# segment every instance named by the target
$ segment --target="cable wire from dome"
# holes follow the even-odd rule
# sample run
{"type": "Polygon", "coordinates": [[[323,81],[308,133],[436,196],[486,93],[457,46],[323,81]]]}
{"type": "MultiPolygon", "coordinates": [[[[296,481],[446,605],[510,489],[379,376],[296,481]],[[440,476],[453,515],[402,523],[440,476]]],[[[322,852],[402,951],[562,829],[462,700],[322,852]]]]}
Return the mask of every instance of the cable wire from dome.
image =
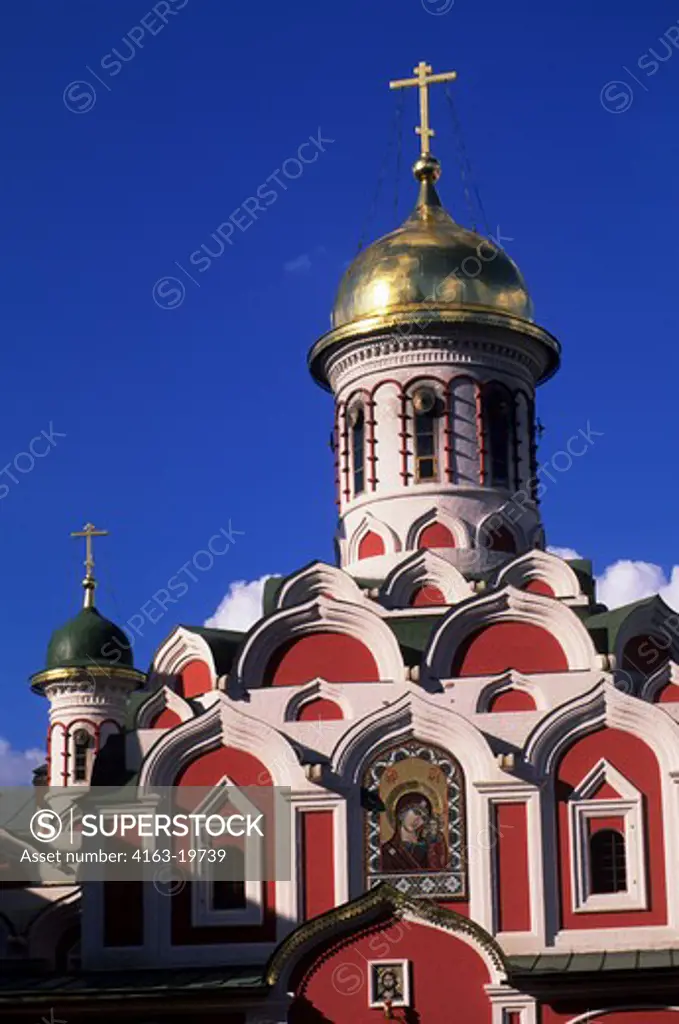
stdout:
{"type": "Polygon", "coordinates": [[[402,124],[404,105],[404,97],[400,94],[390,130],[385,153],[378,177],[374,195],[370,208],[359,237],[357,253],[362,250],[371,223],[375,215],[384,180],[386,175],[393,143],[398,137],[399,132],[402,132],[402,124]]]}
{"type": "Polygon", "coordinates": [[[454,133],[458,147],[458,154],[460,162],[461,176],[465,198],[471,218],[473,230],[476,230],[476,219],[467,181],[472,189],[487,238],[493,237],[473,171],[464,140],[462,129],[450,88],[446,85],[445,93],[450,110],[454,133]]]}

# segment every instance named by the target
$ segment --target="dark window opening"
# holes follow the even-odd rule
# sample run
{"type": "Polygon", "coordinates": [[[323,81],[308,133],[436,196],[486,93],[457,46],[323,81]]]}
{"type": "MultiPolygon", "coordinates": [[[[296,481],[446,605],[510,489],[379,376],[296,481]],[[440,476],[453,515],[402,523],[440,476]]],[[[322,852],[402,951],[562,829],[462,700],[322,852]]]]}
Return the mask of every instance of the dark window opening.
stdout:
{"type": "Polygon", "coordinates": [[[589,844],[590,854],[590,893],[595,894],[603,894],[619,892],[627,890],[625,841],[622,834],[614,829],[602,829],[591,836],[589,844]]]}
{"type": "Polygon", "coordinates": [[[483,390],[483,417],[485,449],[486,482],[492,486],[511,487],[512,469],[514,459],[515,433],[514,406],[512,395],[508,389],[498,384],[490,384],[483,390]]]}
{"type": "Polygon", "coordinates": [[[78,730],[74,738],[74,781],[86,781],[88,776],[88,752],[91,742],[89,734],[84,730],[78,730]]]}
{"type": "Polygon", "coordinates": [[[415,481],[423,481],[436,479],[438,475],[436,440],[437,421],[438,409],[435,395],[427,389],[423,389],[415,394],[413,402],[414,407],[415,441],[415,481]]]}
{"type": "Polygon", "coordinates": [[[351,411],[350,415],[352,442],[353,476],[354,488],[354,496],[363,493],[365,486],[365,419],[363,409],[355,406],[351,411]]]}
{"type": "Polygon", "coordinates": [[[236,880],[215,880],[212,884],[212,906],[214,910],[226,910],[245,909],[246,905],[245,882],[236,880]]]}
{"type": "Polygon", "coordinates": [[[230,872],[237,877],[230,879],[217,878],[212,880],[212,909],[217,911],[238,910],[246,909],[247,905],[245,886],[245,881],[241,879],[245,872],[245,860],[243,850],[236,847],[227,847],[227,856],[230,872]]]}

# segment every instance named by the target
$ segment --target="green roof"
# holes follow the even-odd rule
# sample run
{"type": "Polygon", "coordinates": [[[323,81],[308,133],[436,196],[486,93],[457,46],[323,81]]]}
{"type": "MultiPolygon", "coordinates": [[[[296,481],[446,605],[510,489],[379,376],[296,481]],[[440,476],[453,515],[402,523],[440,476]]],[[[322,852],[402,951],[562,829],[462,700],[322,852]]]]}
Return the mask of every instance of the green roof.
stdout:
{"type": "Polygon", "coordinates": [[[512,977],[525,974],[538,975],[588,973],[595,971],[623,971],[670,968],[674,969],[679,968],[679,949],[656,949],[654,950],[627,950],[580,953],[552,953],[510,956],[509,961],[512,977]]]}
{"type": "Polygon", "coordinates": [[[442,608],[441,612],[437,614],[420,615],[411,617],[386,617],[384,621],[394,634],[399,644],[406,665],[412,666],[421,664],[422,655],[428,644],[432,631],[449,608],[442,608]]]}
{"type": "Polygon", "coordinates": [[[133,668],[132,644],[122,629],[101,615],[95,607],[83,609],[63,626],[53,633],[48,646],[46,669],[75,668],[85,668],[95,665],[117,666],[123,668],[133,668]]]}
{"type": "Polygon", "coordinates": [[[237,995],[261,994],[266,987],[261,968],[252,966],[161,970],[135,970],[92,972],[58,975],[53,974],[21,973],[17,964],[17,970],[0,975],[0,1006],[17,1007],[21,1005],[43,1007],[58,1005],[62,1010],[68,1007],[76,1008],[93,1002],[100,1003],[110,1000],[124,1014],[125,1001],[134,998],[151,1004],[183,996],[194,996],[199,1007],[201,996],[214,998],[218,993],[224,993],[226,1006],[237,995]]]}

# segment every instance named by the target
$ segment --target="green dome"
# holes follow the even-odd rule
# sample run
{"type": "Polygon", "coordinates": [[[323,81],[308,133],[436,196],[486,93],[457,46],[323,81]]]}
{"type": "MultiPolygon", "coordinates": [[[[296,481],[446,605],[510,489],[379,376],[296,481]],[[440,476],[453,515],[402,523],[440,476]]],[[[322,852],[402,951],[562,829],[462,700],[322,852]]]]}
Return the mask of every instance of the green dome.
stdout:
{"type": "Polygon", "coordinates": [[[124,632],[116,625],[102,616],[94,607],[84,608],[72,619],[53,633],[48,647],[46,669],[88,667],[92,665],[110,665],[133,668],[131,644],[124,632]]]}

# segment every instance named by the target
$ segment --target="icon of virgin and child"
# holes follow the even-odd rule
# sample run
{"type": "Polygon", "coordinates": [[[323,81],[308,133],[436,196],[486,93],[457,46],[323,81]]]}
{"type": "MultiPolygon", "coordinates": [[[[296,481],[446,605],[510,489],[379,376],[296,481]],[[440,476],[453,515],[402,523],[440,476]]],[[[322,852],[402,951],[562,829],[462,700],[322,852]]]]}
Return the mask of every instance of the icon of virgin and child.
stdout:
{"type": "Polygon", "coordinates": [[[447,844],[443,834],[439,815],[435,814],[430,799],[421,792],[411,790],[398,797],[389,816],[393,829],[393,835],[380,845],[381,872],[428,871],[444,870],[448,865],[447,844]]]}

